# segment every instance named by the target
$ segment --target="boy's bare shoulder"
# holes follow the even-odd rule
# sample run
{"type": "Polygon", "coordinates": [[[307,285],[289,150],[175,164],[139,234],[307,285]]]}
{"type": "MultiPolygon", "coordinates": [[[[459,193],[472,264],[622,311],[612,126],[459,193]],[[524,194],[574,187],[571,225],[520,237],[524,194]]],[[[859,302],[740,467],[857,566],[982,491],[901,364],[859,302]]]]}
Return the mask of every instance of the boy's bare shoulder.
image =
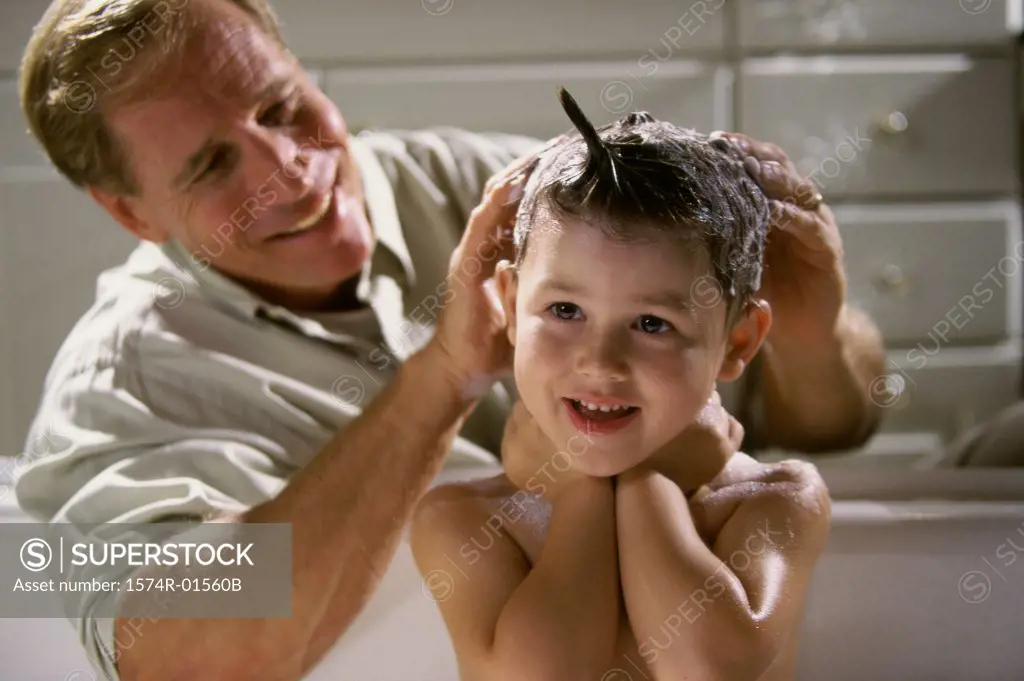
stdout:
{"type": "Polygon", "coordinates": [[[485,518],[490,515],[495,505],[499,505],[511,498],[517,490],[503,473],[492,477],[439,485],[429,490],[423,497],[417,507],[414,518],[414,529],[436,532],[446,529],[458,530],[464,526],[477,525],[485,518]]]}
{"type": "Polygon", "coordinates": [[[531,563],[535,560],[543,543],[550,514],[550,505],[538,495],[518,489],[503,473],[492,477],[436,486],[424,495],[418,506],[414,517],[412,530],[415,543],[429,537],[435,548],[447,540],[463,544],[472,538],[478,538],[480,543],[489,542],[489,536],[511,541],[524,551],[531,563]]]}

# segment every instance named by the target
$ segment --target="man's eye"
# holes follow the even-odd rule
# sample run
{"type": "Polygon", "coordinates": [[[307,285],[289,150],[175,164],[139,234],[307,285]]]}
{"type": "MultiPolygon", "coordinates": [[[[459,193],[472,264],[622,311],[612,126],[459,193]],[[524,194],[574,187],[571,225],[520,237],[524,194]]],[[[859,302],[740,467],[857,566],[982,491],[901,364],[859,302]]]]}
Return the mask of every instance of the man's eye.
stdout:
{"type": "Polygon", "coordinates": [[[575,318],[580,314],[580,309],[576,304],[560,302],[551,305],[548,309],[553,315],[560,319],[567,320],[571,320],[575,318]]]}
{"type": "Polygon", "coordinates": [[[229,159],[229,155],[227,151],[223,149],[218,149],[211,155],[210,159],[196,178],[197,182],[202,180],[225,169],[229,159]]]}
{"type": "Polygon", "coordinates": [[[290,102],[285,99],[274,104],[263,112],[257,121],[262,125],[273,126],[287,125],[292,122],[294,115],[290,102]]]}
{"type": "Polygon", "coordinates": [[[643,333],[652,334],[658,334],[670,331],[673,327],[666,321],[658,317],[650,315],[645,315],[638,318],[637,322],[637,326],[643,333]]]}

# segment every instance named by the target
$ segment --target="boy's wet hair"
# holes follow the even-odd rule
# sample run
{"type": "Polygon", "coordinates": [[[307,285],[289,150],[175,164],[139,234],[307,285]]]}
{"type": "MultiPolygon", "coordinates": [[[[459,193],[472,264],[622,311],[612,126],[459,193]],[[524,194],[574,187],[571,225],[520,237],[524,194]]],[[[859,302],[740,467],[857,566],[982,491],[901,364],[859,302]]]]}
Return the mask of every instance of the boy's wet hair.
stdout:
{"type": "Polygon", "coordinates": [[[517,217],[514,233],[517,267],[525,258],[529,236],[541,210],[554,219],[576,218],[603,230],[610,237],[627,241],[647,240],[660,234],[694,240],[708,252],[720,291],[713,294],[726,300],[728,316],[746,305],[760,286],[764,246],[770,216],[768,199],[743,168],[742,157],[725,139],[709,140],[708,136],[658,120],[646,112],[633,112],[597,131],[568,92],[560,88],[559,100],[577,130],[542,155],[527,184],[517,217]]]}

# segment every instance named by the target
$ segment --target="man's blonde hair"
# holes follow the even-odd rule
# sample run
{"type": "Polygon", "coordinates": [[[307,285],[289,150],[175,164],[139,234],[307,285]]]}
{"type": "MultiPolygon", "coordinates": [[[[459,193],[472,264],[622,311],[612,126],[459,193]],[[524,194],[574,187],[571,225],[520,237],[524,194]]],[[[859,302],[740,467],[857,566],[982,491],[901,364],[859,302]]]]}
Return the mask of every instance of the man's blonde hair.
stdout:
{"type": "MultiPolygon", "coordinates": [[[[54,0],[34,30],[24,53],[20,73],[20,103],[31,130],[56,168],[77,187],[93,186],[124,194],[135,194],[137,189],[124,154],[103,116],[112,105],[154,95],[158,82],[167,82],[161,69],[180,54],[189,34],[191,13],[185,11],[192,0],[54,0]]],[[[267,0],[218,0],[232,3],[251,15],[260,29],[283,46],[280,23],[267,0]]]]}

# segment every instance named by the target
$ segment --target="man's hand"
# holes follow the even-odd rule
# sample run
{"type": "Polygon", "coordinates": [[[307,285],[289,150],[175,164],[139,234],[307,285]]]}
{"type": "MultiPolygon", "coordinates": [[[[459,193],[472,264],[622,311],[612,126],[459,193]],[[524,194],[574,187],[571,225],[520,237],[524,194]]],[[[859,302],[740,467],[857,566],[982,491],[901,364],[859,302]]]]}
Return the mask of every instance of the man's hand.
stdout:
{"type": "Polygon", "coordinates": [[[779,339],[792,346],[833,341],[846,294],[846,278],[843,266],[843,245],[832,211],[824,204],[815,184],[801,175],[793,163],[777,145],[758,141],[739,133],[713,133],[713,137],[720,135],[735,145],[744,157],[747,172],[759,185],[770,200],[772,219],[766,243],[764,271],[760,293],[770,304],[774,321],[767,340],[774,343],[779,339]]]}
{"type": "Polygon", "coordinates": [[[719,393],[715,391],[694,422],[688,426],[677,436],[646,460],[641,466],[658,472],[676,483],[683,492],[688,494],[718,476],[742,444],[744,433],[742,425],[722,407],[719,393]]]}
{"type": "Polygon", "coordinates": [[[481,202],[471,214],[461,240],[450,258],[444,306],[438,318],[436,335],[431,343],[464,394],[478,396],[486,392],[496,379],[511,369],[512,349],[505,334],[506,320],[493,280],[497,262],[514,259],[513,231],[516,215],[526,182],[543,154],[553,146],[565,139],[564,135],[552,139],[541,148],[514,161],[487,181],[481,202]]]}
{"type": "Polygon", "coordinates": [[[476,397],[483,395],[500,375],[506,373],[511,366],[512,349],[505,334],[506,321],[501,304],[493,287],[493,276],[496,264],[501,260],[511,240],[511,230],[519,200],[523,178],[518,175],[495,184],[486,193],[481,203],[471,214],[468,225],[450,260],[444,304],[437,323],[437,332],[431,342],[439,351],[438,356],[465,396],[476,397]]]}
{"type": "Polygon", "coordinates": [[[884,370],[883,336],[868,315],[845,303],[847,284],[843,264],[843,245],[832,211],[823,203],[813,182],[802,177],[786,155],[777,145],[754,140],[738,133],[712,133],[730,142],[751,176],[771,201],[772,219],[767,239],[762,284],[759,294],[771,305],[773,320],[762,351],[765,358],[761,391],[765,442],[778,447],[805,452],[836,451],[860,446],[876,431],[882,411],[872,400],[871,384],[884,370]]]}

